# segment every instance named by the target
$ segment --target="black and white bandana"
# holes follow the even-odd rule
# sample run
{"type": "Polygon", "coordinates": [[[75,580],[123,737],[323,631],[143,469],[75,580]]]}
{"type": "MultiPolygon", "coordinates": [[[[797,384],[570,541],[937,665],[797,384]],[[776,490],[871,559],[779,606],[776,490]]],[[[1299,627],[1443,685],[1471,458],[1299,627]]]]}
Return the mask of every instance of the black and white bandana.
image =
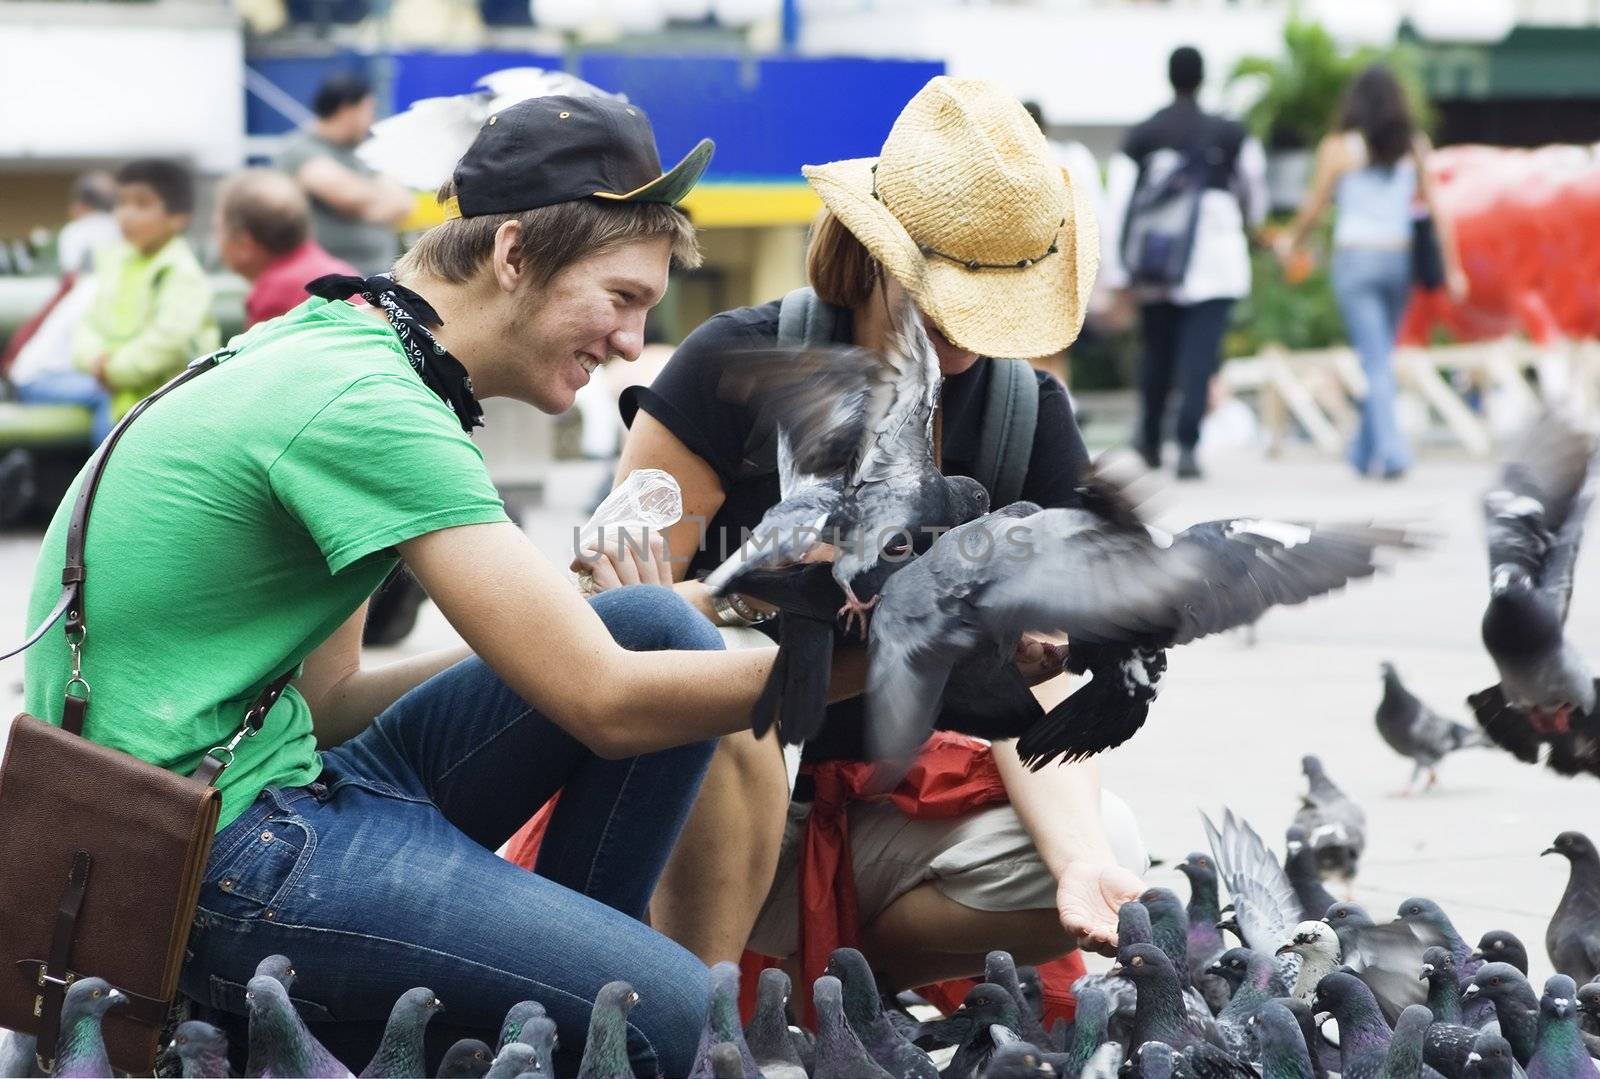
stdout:
{"type": "Polygon", "coordinates": [[[481,407],[474,394],[471,380],[464,366],[437,341],[430,328],[444,324],[435,309],[418,293],[394,281],[392,275],[380,274],[365,278],[333,274],[317,278],[306,285],[308,294],[331,300],[345,300],[359,294],[388,317],[411,365],[429,388],[449,406],[467,433],[483,424],[481,407]]]}

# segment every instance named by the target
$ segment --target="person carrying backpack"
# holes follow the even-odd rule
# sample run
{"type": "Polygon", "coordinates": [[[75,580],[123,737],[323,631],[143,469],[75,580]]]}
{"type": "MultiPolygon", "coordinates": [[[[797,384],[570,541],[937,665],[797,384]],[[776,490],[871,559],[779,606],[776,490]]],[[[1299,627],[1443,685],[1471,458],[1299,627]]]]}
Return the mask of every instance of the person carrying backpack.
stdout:
{"type": "Polygon", "coordinates": [[[1109,228],[1119,255],[1104,271],[1111,286],[1130,290],[1139,305],[1142,345],[1140,376],[1141,416],[1134,447],[1153,470],[1161,466],[1167,400],[1176,381],[1181,397],[1175,432],[1179,447],[1178,478],[1197,479],[1201,474],[1195,452],[1211,379],[1219,363],[1221,343],[1233,302],[1249,293],[1251,279],[1247,230],[1261,224],[1267,208],[1264,151],[1238,122],[1201,111],[1196,98],[1204,73],[1202,55],[1193,47],[1181,46],[1169,57],[1169,76],[1175,100],[1130,130],[1108,168],[1109,228]]]}
{"type": "MultiPolygon", "coordinates": [[[[678,591],[722,627],[748,626],[761,615],[740,597],[713,598],[695,577],[718,564],[780,498],[775,450],[761,437],[752,411],[717,393],[729,352],[785,345],[883,346],[891,312],[909,295],[921,312],[943,372],[939,427],[943,470],[985,482],[997,507],[1023,498],[1047,506],[1071,506],[1090,463],[1062,384],[1015,358],[1053,354],[1068,346],[1081,328],[1100,254],[1093,212],[1018,101],[992,82],[935,77],[897,118],[879,157],[807,167],[805,174],[825,203],[807,251],[808,288],[777,301],[718,314],[689,335],[651,386],[630,388],[621,402],[630,430],[617,475],[649,466],[669,471],[682,486],[685,519],[666,534],[671,563],[643,571],[631,566],[609,579],[652,581],[666,568],[678,591]]],[[[850,794],[863,755],[860,699],[834,704],[821,737],[806,745],[802,773],[793,781],[774,734],[758,739],[746,731],[721,739],[699,799],[652,902],[651,924],[707,961],[737,960],[746,947],[772,957],[824,953],[819,934],[860,947],[886,982],[897,989],[982,972],[986,952],[1004,947],[1023,963],[1044,963],[1078,947],[1114,950],[1116,907],[1141,892],[1145,857],[1129,809],[1101,791],[1094,762],[1027,771],[1010,741],[985,743],[938,731],[918,760],[921,790],[902,784],[892,800],[860,800],[850,794]],[[811,832],[826,815],[839,867],[854,877],[844,902],[803,889],[801,881],[818,877],[811,832]]],[[[1039,687],[1064,696],[1068,679],[1039,687]]]]}

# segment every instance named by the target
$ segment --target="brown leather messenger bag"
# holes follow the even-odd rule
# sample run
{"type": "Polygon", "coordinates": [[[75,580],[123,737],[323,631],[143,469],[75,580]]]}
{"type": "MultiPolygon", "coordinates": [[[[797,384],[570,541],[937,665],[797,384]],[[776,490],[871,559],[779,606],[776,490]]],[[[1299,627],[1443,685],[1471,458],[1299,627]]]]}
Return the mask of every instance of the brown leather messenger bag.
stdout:
{"type": "Polygon", "coordinates": [[[13,720],[0,773],[0,1025],[37,1036],[37,1065],[48,1074],[54,1069],[64,995],[75,980],[91,976],[102,978],[127,998],[104,1017],[103,1032],[113,1066],[145,1075],[152,1070],[177,987],[188,935],[220,812],[220,795],[214,784],[242,742],[256,733],[295,672],[293,666],[265,686],[246,710],[241,726],[225,744],[210,748],[190,777],[166,770],[81,736],[92,696],[82,663],[87,632],[84,598],[87,570],[84,557],[87,521],[108,457],[125,430],[154,402],[231,354],[224,350],[200,358],[129,412],[92,456],[82,476],[67,533],[61,595],[53,610],[21,646],[0,656],[6,659],[32,646],[62,620],[72,662],[60,728],[24,713],[13,720]]]}

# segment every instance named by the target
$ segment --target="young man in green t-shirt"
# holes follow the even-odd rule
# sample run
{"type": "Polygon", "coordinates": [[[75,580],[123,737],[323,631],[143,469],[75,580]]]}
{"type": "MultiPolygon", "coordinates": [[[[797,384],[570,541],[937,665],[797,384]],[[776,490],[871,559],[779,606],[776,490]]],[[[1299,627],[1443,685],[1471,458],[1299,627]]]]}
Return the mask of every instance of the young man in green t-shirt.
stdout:
{"type": "MultiPolygon", "coordinates": [[[[276,952],[292,957],[301,1010],[353,1070],[362,1067],[397,996],[426,984],[447,1006],[449,1023],[489,1038],[512,1003],[535,998],[550,1011],[567,1052],[581,1050],[591,1005],[604,982],[627,978],[643,998],[630,1014],[630,1049],[641,1074],[687,1074],[703,1019],[707,978],[701,962],[639,922],[718,735],[743,727],[771,665],[771,650],[724,653],[713,625],[665,587],[620,588],[587,602],[508,519],[471,438],[481,396],[513,397],[550,413],[564,411],[599,363],[640,352],[645,316],[665,290],[670,261],[697,262],[693,230],[676,205],[706,167],[709,141],[663,174],[648,121],[638,108],[610,100],[547,97],[516,104],[489,119],[442,194],[449,220],[422,238],[390,277],[319,279],[308,303],[239,337],[229,358],[151,406],[118,441],[98,491],[86,549],[84,676],[95,686],[85,735],[184,773],[237,730],[247,703],[274,677],[303,663],[299,676],[220,778],[224,812],[190,939],[183,991],[237,1015],[257,961],[276,952]],[[400,558],[464,638],[466,646],[366,669],[359,650],[365,600],[400,558]],[[534,875],[492,853],[557,791],[561,792],[534,875]],[[369,308],[339,302],[359,292],[369,308]]],[[[60,633],[28,653],[26,688],[29,711],[59,723],[70,656],[60,633]]],[[[29,611],[37,623],[59,591],[71,491],[44,540],[29,611]]],[[[605,569],[637,582],[669,580],[658,560],[621,558],[605,569]]]]}

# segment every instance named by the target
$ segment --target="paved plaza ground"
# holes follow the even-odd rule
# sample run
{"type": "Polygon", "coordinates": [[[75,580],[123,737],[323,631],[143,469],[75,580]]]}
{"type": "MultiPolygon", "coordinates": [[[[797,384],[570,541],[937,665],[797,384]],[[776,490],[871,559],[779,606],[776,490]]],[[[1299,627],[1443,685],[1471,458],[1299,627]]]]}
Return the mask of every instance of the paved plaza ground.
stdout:
{"type": "MultiPolygon", "coordinates": [[[[1240,513],[1328,520],[1375,518],[1410,521],[1434,530],[1439,540],[1432,551],[1399,561],[1391,573],[1335,597],[1267,615],[1252,647],[1239,634],[1204,641],[1174,653],[1163,693],[1139,737],[1104,759],[1105,782],[1134,804],[1152,853],[1171,864],[1204,844],[1196,810],[1218,813],[1225,805],[1249,818],[1277,847],[1296,806],[1301,754],[1319,753],[1332,776],[1368,810],[1370,842],[1354,894],[1378,916],[1391,915],[1401,899],[1421,893],[1439,901],[1471,940],[1488,928],[1510,928],[1530,945],[1536,979],[1550,971],[1542,942],[1546,921],[1566,882],[1565,862],[1538,854],[1559,831],[1576,827],[1600,838],[1600,779],[1567,780],[1489,749],[1463,752],[1442,765],[1440,787],[1424,796],[1396,798],[1411,770],[1380,741],[1371,718],[1380,695],[1379,662],[1391,659],[1416,693],[1443,713],[1466,720],[1465,695],[1496,680],[1477,637],[1487,578],[1476,497],[1492,473],[1490,464],[1454,457],[1425,458],[1406,481],[1390,484],[1359,481],[1336,461],[1299,457],[1277,460],[1245,456],[1213,460],[1206,482],[1169,489],[1158,519],[1169,527],[1240,513]]],[[[551,472],[545,504],[524,523],[541,549],[562,560],[603,470],[594,464],[560,465],[551,472]]],[[[0,610],[8,611],[6,638],[17,630],[39,538],[12,534],[0,539],[0,610]]],[[[1569,630],[1600,661],[1600,559],[1598,538],[1584,554],[1569,630]]],[[[441,646],[454,637],[436,610],[427,606],[404,652],[441,646]]],[[[11,715],[20,696],[21,664],[0,665],[0,711],[11,715]]],[[[1148,880],[1186,892],[1177,872],[1158,867],[1148,880]]]]}

